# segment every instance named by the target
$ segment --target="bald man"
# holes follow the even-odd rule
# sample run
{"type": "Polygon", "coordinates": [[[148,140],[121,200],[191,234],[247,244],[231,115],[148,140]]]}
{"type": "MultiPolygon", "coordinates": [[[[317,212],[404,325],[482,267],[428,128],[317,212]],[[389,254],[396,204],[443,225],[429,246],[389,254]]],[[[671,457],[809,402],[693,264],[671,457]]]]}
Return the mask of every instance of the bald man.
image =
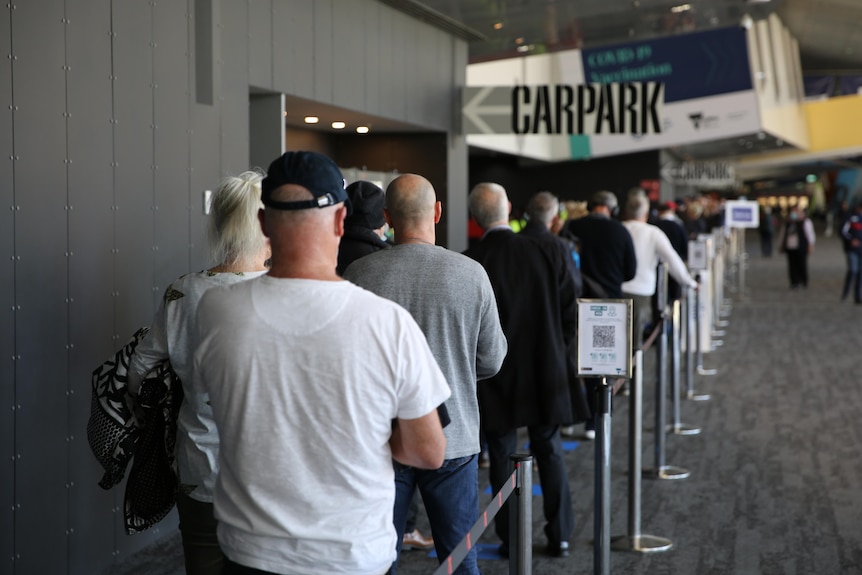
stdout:
{"type": "Polygon", "coordinates": [[[220,546],[228,559],[224,574],[269,573],[384,573],[395,558],[396,533],[389,516],[395,497],[392,460],[419,468],[436,468],[442,463],[446,444],[436,407],[450,396],[448,385],[417,324],[403,308],[340,279],[336,272],[337,252],[347,210],[342,175],[331,159],[313,152],[289,152],[273,162],[262,184],[261,224],[273,247],[271,271],[238,287],[215,288],[207,292],[199,304],[197,344],[194,358],[196,387],[209,395],[219,434],[219,469],[213,498],[220,546]]]}
{"type": "MultiPolygon", "coordinates": [[[[384,215],[394,233],[395,246],[391,250],[380,251],[355,261],[344,273],[345,279],[404,306],[422,328],[433,354],[446,377],[452,394],[446,405],[451,421],[445,429],[447,448],[443,465],[438,470],[425,470],[396,463],[396,495],[394,518],[401,542],[408,504],[417,485],[425,504],[438,557],[442,562],[469,531],[478,516],[478,454],[480,450],[477,381],[493,376],[501,366],[507,350],[507,343],[500,324],[494,292],[483,266],[462,255],[435,245],[435,226],[440,220],[442,207],[430,182],[422,176],[407,173],[393,180],[387,188],[384,215]]],[[[473,548],[455,573],[477,575],[476,553],[473,548]]]]}

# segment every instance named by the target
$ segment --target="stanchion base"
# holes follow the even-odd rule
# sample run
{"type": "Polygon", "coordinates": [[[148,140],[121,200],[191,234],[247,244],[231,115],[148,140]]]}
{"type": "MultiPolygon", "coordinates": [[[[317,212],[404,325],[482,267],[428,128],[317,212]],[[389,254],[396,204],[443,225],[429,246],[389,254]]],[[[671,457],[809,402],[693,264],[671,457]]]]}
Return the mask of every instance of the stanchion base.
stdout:
{"type": "Polygon", "coordinates": [[[690,470],[673,466],[664,466],[656,470],[655,468],[648,469],[644,469],[642,473],[643,478],[648,479],[662,479],[666,480],[687,479],[691,474],[690,470]]]}
{"type": "Polygon", "coordinates": [[[684,423],[683,423],[677,424],[671,424],[667,426],[667,432],[672,433],[676,435],[696,435],[702,433],[702,428],[684,423]]]}
{"type": "Polygon", "coordinates": [[[642,535],[636,537],[624,536],[616,536],[611,538],[611,549],[618,551],[630,551],[646,553],[666,551],[672,548],[673,543],[668,539],[651,535],[642,535]]]}
{"type": "Polygon", "coordinates": [[[684,397],[688,400],[693,401],[707,401],[711,399],[711,394],[699,394],[693,392],[687,393],[684,397]]]}
{"type": "Polygon", "coordinates": [[[723,330],[716,330],[711,332],[711,337],[715,338],[724,336],[727,333],[723,330]]]}
{"type": "MultiPolygon", "coordinates": [[[[716,326],[719,327],[725,327],[729,325],[728,321],[721,320],[716,322],[716,326]]],[[[722,316],[726,316],[725,317],[730,315],[729,311],[728,313],[721,313],[718,315],[722,316]]]]}
{"type": "Polygon", "coordinates": [[[699,375],[712,376],[717,374],[717,369],[706,369],[702,367],[698,367],[697,372],[699,375]]]}
{"type": "Polygon", "coordinates": [[[719,347],[723,345],[723,340],[712,340],[712,347],[710,351],[715,351],[717,347],[719,347]]]}

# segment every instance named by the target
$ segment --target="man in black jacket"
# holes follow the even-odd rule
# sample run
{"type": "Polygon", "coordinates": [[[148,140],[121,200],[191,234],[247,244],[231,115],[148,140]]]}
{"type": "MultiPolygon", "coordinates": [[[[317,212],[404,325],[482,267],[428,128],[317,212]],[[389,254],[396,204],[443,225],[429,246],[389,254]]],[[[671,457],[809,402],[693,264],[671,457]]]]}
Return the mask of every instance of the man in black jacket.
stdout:
{"type": "Polygon", "coordinates": [[[566,231],[580,240],[581,252],[581,268],[584,274],[596,280],[602,287],[609,298],[623,298],[622,283],[635,277],[637,263],[633,242],[630,234],[620,222],[614,219],[618,210],[618,203],[615,195],[607,191],[600,191],[593,195],[590,204],[590,214],[584,217],[569,221],[566,226],[566,231]]]}
{"type": "MultiPolygon", "coordinates": [[[[580,255],[582,273],[597,282],[605,292],[605,297],[615,299],[623,298],[622,283],[636,277],[637,261],[632,237],[626,228],[616,218],[618,211],[618,202],[614,193],[607,191],[599,191],[594,194],[589,203],[590,212],[587,216],[569,221],[565,228],[566,233],[579,238],[581,250],[580,255]]],[[[591,411],[595,414],[595,380],[590,378],[586,382],[591,411]]],[[[586,424],[584,438],[591,439],[595,438],[594,421],[588,420],[586,424]]]]}
{"type": "MultiPolygon", "coordinates": [[[[548,551],[552,556],[564,557],[569,554],[569,539],[573,529],[573,509],[558,426],[572,421],[566,352],[576,333],[576,303],[574,282],[566,267],[565,257],[552,238],[530,238],[513,232],[507,223],[511,206],[504,188],[498,184],[482,183],[473,188],[469,198],[470,212],[485,233],[478,244],[464,253],[486,269],[496,296],[503,330],[509,343],[509,351],[498,374],[477,384],[482,424],[490,456],[489,474],[493,491],[498,491],[509,477],[509,455],[517,451],[517,429],[527,427],[530,440],[530,449],[537,462],[542,487],[548,551]]],[[[508,512],[505,507],[496,516],[495,529],[502,542],[500,552],[507,555],[509,542],[508,512]]]]}

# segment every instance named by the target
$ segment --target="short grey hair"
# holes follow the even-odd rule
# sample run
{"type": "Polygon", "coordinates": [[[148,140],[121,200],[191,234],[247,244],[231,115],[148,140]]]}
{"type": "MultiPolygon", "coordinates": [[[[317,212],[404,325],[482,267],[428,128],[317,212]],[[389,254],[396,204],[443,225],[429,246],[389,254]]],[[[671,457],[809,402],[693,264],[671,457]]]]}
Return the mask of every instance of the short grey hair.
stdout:
{"type": "Polygon", "coordinates": [[[212,260],[218,264],[230,264],[256,256],[263,248],[266,242],[258,218],[258,212],[263,206],[261,199],[261,182],[265,174],[259,169],[224,178],[212,197],[210,218],[208,222],[207,231],[209,249],[212,260]]]}
{"type": "Polygon", "coordinates": [[[469,195],[469,208],[471,213],[479,226],[486,230],[493,223],[501,221],[507,221],[509,214],[508,197],[504,187],[498,184],[485,182],[475,185],[469,195]]]}
{"type": "Polygon", "coordinates": [[[591,203],[593,208],[597,206],[605,206],[612,211],[619,205],[615,194],[609,191],[599,191],[594,193],[591,199],[591,203]]]}
{"type": "Polygon", "coordinates": [[[646,193],[642,190],[632,190],[629,194],[627,201],[626,209],[627,217],[637,219],[644,217],[649,211],[650,203],[646,193]]]}
{"type": "Polygon", "coordinates": [[[559,200],[555,195],[547,191],[541,191],[534,195],[529,201],[526,212],[531,220],[547,225],[551,223],[555,216],[559,215],[559,200]]]}

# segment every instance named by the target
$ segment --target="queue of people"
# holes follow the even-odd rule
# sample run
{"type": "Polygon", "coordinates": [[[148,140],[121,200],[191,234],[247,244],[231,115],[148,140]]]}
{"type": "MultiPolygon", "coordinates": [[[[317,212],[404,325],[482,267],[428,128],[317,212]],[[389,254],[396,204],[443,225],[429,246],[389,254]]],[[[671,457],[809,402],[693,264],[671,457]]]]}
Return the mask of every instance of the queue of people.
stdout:
{"type": "MultiPolygon", "coordinates": [[[[210,237],[215,266],[177,279],[167,290],[149,332],[131,357],[128,386],[134,395],[152,367],[168,358],[182,384],[184,399],[177,418],[177,504],[187,574],[316,573],[395,574],[402,548],[434,546],[442,562],[468,533],[479,514],[479,453],[488,453],[491,488],[497,492],[507,480],[520,429],[526,428],[542,486],[547,552],[551,557],[568,557],[575,518],[560,435],[575,423],[586,423],[585,438],[593,438],[591,403],[575,366],[578,297],[633,298],[636,346],[651,315],[656,263],[666,260],[678,285],[697,287],[684,265],[686,228],[670,205],[663,206],[660,227],[647,222],[650,204],[642,190],[628,194],[621,224],[617,196],[605,190],[592,195],[587,216],[563,222],[558,198],[546,191],[534,195],[527,209],[529,221],[518,234],[509,225],[511,206],[506,190],[497,183],[479,183],[469,193],[469,210],[483,235],[464,255],[435,245],[442,206],[430,181],[418,174],[401,174],[384,190],[367,181],[346,185],[334,161],[316,152],[294,151],[273,160],[266,174],[251,171],[226,180],[214,195],[210,237]],[[432,531],[430,540],[415,530],[417,494],[421,495],[432,531]],[[382,232],[387,226],[395,232],[392,242],[382,232]]],[[[783,233],[782,250],[804,250],[813,245],[800,222],[794,245],[790,225],[783,233]]],[[[509,517],[505,506],[494,519],[502,556],[509,550],[509,517]]],[[[474,547],[455,573],[479,574],[474,547]]],[[[857,303],[860,289],[858,261],[844,291],[855,281],[857,303]]],[[[806,281],[795,262],[791,281],[806,281]]]]}

